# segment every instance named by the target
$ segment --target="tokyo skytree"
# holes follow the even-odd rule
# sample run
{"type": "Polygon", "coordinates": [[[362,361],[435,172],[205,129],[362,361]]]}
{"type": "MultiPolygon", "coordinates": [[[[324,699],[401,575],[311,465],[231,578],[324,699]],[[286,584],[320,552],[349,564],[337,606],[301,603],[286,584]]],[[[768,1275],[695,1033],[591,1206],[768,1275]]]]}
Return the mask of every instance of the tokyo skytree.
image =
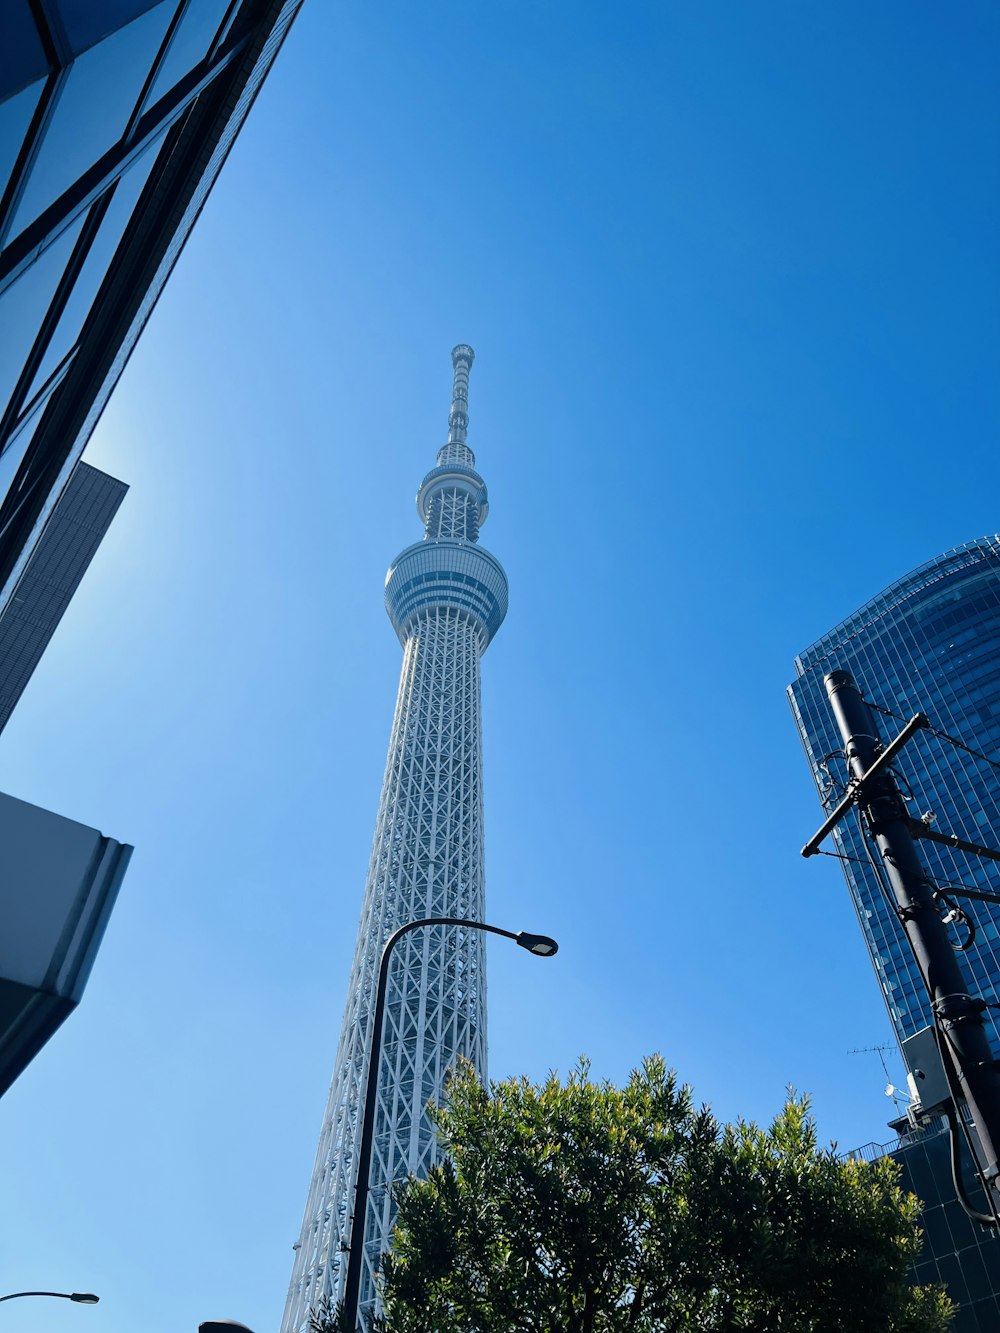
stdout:
{"type": "MultiPolygon", "coordinates": [[[[301,1333],[322,1298],[343,1299],[376,978],[383,944],[399,925],[431,915],[483,920],[484,892],[480,658],[506,615],[508,583],[498,560],[476,544],[488,511],[487,490],[467,442],[469,373],[475,353],[461,344],[453,349],[454,380],[448,436],[415,499],[425,535],[395,559],[385,581],[385,607],[403,648],[403,662],[340,1040],[281,1331],[301,1333]]],[[[394,1213],[391,1188],[412,1173],[425,1175],[438,1156],[435,1133],[426,1113],[427,1102],[440,1096],[449,1069],[463,1056],[486,1077],[486,988],[484,939],[479,931],[437,926],[412,931],[396,948],[391,966],[380,1068],[361,1284],[362,1315],[374,1299],[374,1274],[388,1245],[394,1213]]]]}

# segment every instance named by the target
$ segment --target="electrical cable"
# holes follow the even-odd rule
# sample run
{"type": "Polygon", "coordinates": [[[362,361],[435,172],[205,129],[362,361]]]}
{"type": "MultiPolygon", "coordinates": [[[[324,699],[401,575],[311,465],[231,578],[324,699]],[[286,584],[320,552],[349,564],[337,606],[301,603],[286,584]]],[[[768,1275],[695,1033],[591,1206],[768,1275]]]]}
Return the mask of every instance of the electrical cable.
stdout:
{"type": "Polygon", "coordinates": [[[865,866],[869,864],[868,860],[846,854],[832,852],[817,848],[815,853],[844,861],[848,861],[865,866]]]}
{"type": "MultiPolygon", "coordinates": [[[[970,1218],[985,1226],[1000,1231],[1000,1212],[995,1192],[986,1178],[968,1125],[958,1109],[963,1099],[950,1053],[946,1058],[944,1042],[958,1055],[949,1033],[943,1027],[929,982],[919,965],[917,969],[928,995],[938,1053],[949,1088],[950,1100],[944,1109],[948,1125],[952,1179],[958,1202],[970,1218]],[[960,1122],[969,1154],[990,1210],[989,1214],[981,1212],[970,1200],[961,1176],[961,1163],[956,1122],[960,1122]]],[[[859,832],[868,862],[882,893],[894,915],[901,920],[902,914],[885,876],[884,869],[876,860],[870,842],[871,832],[867,827],[859,807],[855,801],[855,811],[859,832]]],[[[975,940],[975,924],[929,877],[925,877],[936,901],[941,900],[948,906],[952,919],[968,925],[970,933],[964,944],[952,948],[968,949],[975,940]]],[[[1000,770],[1000,764],[933,726],[927,726],[931,733],[1000,770]]],[[[905,724],[908,720],[869,700],[868,705],[875,711],[905,724]]],[[[856,861],[860,859],[826,852],[843,860],[856,861]]],[[[822,765],[829,778],[828,760],[833,756],[826,756],[822,765]]],[[[1000,1009],[1000,1004],[983,1003],[985,1007],[1000,1009]]]]}
{"type": "Polygon", "coordinates": [[[951,1167],[953,1182],[958,1200],[964,1211],[974,1220],[993,1229],[1000,1229],[1000,1220],[994,1193],[985,1177],[969,1127],[958,1109],[962,1100],[961,1089],[956,1087],[956,1076],[950,1056],[946,1057],[942,1042],[947,1042],[951,1051],[956,1050],[949,1035],[942,1025],[928,985],[935,1036],[939,1057],[948,1085],[951,1099],[945,1110],[949,1128],[951,1167]],[[961,1165],[955,1121],[960,1123],[972,1163],[991,1213],[986,1215],[976,1208],[969,1197],[961,1176],[961,1165]]]}
{"type": "MultiPolygon", "coordinates": [[[[924,729],[988,764],[1000,771],[1000,763],[973,749],[962,741],[929,724],[924,729]]],[[[974,941],[976,932],[975,922],[953,903],[948,903],[950,910],[959,914],[955,919],[968,925],[971,933],[969,939],[959,948],[968,949],[974,941]]],[[[867,700],[868,706],[875,711],[904,723],[907,719],[883,706],[867,700]]],[[[903,794],[904,800],[914,800],[913,792],[908,782],[895,767],[892,771],[893,777],[907,789],[903,794]]],[[[977,895],[980,891],[972,887],[955,883],[951,885],[942,883],[939,888],[952,888],[956,891],[966,890],[977,895]]]]}
{"type": "MultiPolygon", "coordinates": [[[[962,1208],[971,1219],[983,1225],[995,1229],[1000,1228],[1000,1222],[995,1211],[986,1214],[977,1209],[969,1197],[961,1172],[961,1162],[958,1133],[958,1121],[962,1124],[963,1135],[974,1162],[976,1161],[973,1147],[969,1141],[969,1133],[963,1117],[958,1116],[953,1102],[949,1101],[945,1108],[945,1114],[948,1124],[951,1174],[957,1200],[962,1208]]],[[[976,1170],[983,1188],[987,1188],[977,1165],[976,1170]]],[[[987,1198],[992,1210],[993,1204],[987,1192],[987,1198]]]]}
{"type": "Polygon", "coordinates": [[[900,910],[890,886],[886,880],[883,867],[876,861],[869,841],[870,835],[869,831],[866,827],[860,809],[855,805],[855,813],[860,836],[867,856],[868,862],[875,876],[884,897],[893,915],[900,919],[900,910]]]}
{"type": "Polygon", "coordinates": [[[904,775],[896,767],[892,767],[888,770],[899,786],[904,789],[901,793],[904,800],[908,802],[915,799],[911,785],[904,775]]]}
{"type": "Polygon", "coordinates": [[[889,709],[884,706],[880,705],[869,699],[865,698],[869,708],[878,713],[904,723],[909,720],[889,709]]]}
{"type": "Polygon", "coordinates": [[[927,728],[930,733],[946,741],[976,758],[988,764],[994,768],[1000,771],[1000,763],[984,754],[973,749],[962,741],[932,726],[927,728]]]}
{"type": "Polygon", "coordinates": [[[954,924],[963,925],[968,929],[968,935],[964,942],[957,944],[952,943],[952,948],[957,951],[967,951],[975,941],[977,932],[976,923],[962,908],[945,894],[941,888],[935,888],[933,892],[934,899],[944,904],[948,909],[948,913],[942,919],[946,925],[954,924]]]}
{"type": "MultiPolygon", "coordinates": [[[[1000,771],[1000,762],[974,749],[961,740],[928,723],[923,729],[1000,771]]],[[[905,724],[909,720],[883,706],[876,704],[870,700],[866,700],[870,708],[883,715],[905,724]]]]}
{"type": "MultiPolygon", "coordinates": [[[[968,1150],[992,1213],[988,1215],[978,1211],[968,1198],[960,1176],[957,1140],[953,1124],[959,1102],[960,1090],[956,1093],[954,1073],[950,1059],[945,1059],[941,1044],[942,1037],[952,1044],[940,1024],[931,987],[918,965],[918,971],[928,996],[940,1059],[947,1079],[952,1102],[946,1109],[949,1125],[953,1181],[959,1203],[967,1214],[980,1223],[1000,1230],[1000,1217],[993,1194],[980,1166],[968,1127],[959,1115],[968,1150]]],[[[855,812],[869,862],[883,893],[898,919],[900,910],[885,879],[883,870],[876,861],[869,842],[869,834],[860,811],[856,807],[855,812]]],[[[903,931],[908,943],[910,937],[903,931]]]]}
{"type": "MultiPolygon", "coordinates": [[[[976,923],[961,906],[950,899],[942,890],[950,887],[959,892],[962,888],[975,893],[971,886],[939,884],[929,877],[925,876],[926,883],[931,887],[935,901],[939,900],[948,908],[948,916],[943,918],[946,924],[964,925],[968,930],[968,935],[964,942],[951,945],[954,950],[963,952],[972,947],[977,935],[976,923]]],[[[871,835],[859,808],[855,805],[855,814],[861,839],[864,845],[867,861],[876,878],[887,904],[896,916],[900,918],[900,910],[892,890],[885,877],[883,867],[876,861],[871,843],[871,835]]],[[[821,854],[865,865],[861,858],[819,850],[821,854]]]]}
{"type": "Polygon", "coordinates": [[[1000,894],[994,895],[988,895],[986,890],[974,885],[968,885],[961,882],[944,880],[935,882],[938,888],[959,893],[966,893],[970,895],[983,895],[983,901],[995,901],[1000,902],[1000,894]]]}
{"type": "Polygon", "coordinates": [[[825,775],[827,786],[827,794],[821,797],[822,804],[825,810],[834,802],[842,799],[848,790],[849,781],[842,781],[834,776],[829,767],[830,761],[835,759],[846,764],[847,760],[842,750],[835,750],[824,756],[817,764],[818,769],[825,775]]]}

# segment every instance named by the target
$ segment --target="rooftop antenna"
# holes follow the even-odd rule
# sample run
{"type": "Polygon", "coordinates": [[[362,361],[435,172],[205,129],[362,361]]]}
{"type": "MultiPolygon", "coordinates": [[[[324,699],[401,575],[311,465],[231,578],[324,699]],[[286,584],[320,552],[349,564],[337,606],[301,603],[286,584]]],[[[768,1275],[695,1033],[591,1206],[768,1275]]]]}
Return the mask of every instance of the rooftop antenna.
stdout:
{"type": "Polygon", "coordinates": [[[883,1094],[891,1098],[897,1113],[905,1112],[912,1102],[909,1092],[897,1087],[892,1081],[886,1059],[886,1052],[894,1052],[898,1048],[893,1044],[881,1044],[866,1048],[854,1048],[846,1053],[851,1054],[877,1054],[883,1069],[886,1079],[886,1086],[883,1094]]]}

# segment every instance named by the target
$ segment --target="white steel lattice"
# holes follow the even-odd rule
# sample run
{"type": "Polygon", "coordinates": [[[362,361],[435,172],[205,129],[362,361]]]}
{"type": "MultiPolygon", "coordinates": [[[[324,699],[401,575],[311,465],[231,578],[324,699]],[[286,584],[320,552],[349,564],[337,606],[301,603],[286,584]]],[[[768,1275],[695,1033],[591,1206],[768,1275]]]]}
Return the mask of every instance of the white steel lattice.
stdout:
{"type": "MultiPolygon", "coordinates": [[[[383,942],[401,924],[426,916],[452,916],[483,920],[484,900],[480,658],[506,611],[506,580],[497,562],[474,544],[487,511],[486,491],[466,442],[468,372],[474,353],[463,344],[454,350],[455,379],[449,437],[417,496],[427,544],[407,548],[388,572],[386,606],[404,648],[403,664],[341,1037],[282,1326],[283,1333],[301,1333],[322,1296],[342,1298],[352,1218],[358,1128],[362,1114],[376,979],[383,942]]],[[[361,1291],[362,1313],[371,1307],[379,1258],[387,1247],[393,1218],[392,1186],[411,1173],[425,1174],[438,1155],[435,1135],[424,1108],[439,1096],[449,1070],[462,1055],[486,1076],[486,990],[484,938],[479,931],[430,926],[406,936],[397,947],[390,972],[376,1112],[361,1291]]]]}

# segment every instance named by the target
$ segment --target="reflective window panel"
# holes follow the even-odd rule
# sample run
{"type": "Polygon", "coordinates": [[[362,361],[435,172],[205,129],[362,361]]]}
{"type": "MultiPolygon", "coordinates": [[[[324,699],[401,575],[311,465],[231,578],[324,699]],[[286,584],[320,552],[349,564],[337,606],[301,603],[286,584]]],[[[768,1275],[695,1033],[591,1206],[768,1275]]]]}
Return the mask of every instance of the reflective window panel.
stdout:
{"type": "Polygon", "coordinates": [[[16,235],[45,209],[87,169],[118,141],[132,112],[175,7],[174,0],[162,0],[159,5],[93,47],[73,62],[49,123],[15,215],[11,236],[16,235]]]}

